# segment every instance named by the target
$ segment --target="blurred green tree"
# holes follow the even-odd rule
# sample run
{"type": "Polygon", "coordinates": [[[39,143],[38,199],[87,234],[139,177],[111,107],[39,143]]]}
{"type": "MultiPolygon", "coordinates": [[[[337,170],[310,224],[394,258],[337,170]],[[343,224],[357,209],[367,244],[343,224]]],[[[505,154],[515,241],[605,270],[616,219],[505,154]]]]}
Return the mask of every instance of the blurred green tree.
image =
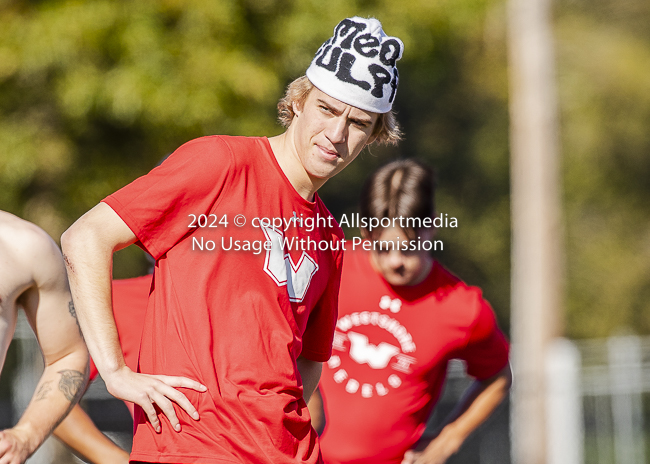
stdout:
{"type": "MultiPolygon", "coordinates": [[[[320,192],[335,217],[355,211],[360,186],[369,171],[393,158],[418,156],[436,167],[439,175],[438,210],[458,219],[458,228],[438,230],[445,247],[436,257],[471,284],[480,285],[495,308],[503,326],[508,329],[510,256],[508,129],[504,2],[497,0],[422,1],[334,0],[325,4],[311,0],[254,0],[129,2],[121,0],[0,0],[0,204],[0,208],[34,221],[55,237],[105,196],[152,168],[160,158],[191,138],[209,134],[274,135],[283,131],[276,121],[275,106],[287,83],[304,72],[317,48],[343,16],[376,16],[389,34],[399,36],[406,43],[396,107],[407,138],[396,148],[371,148],[320,192]]],[[[644,0],[626,0],[623,7],[613,0],[562,0],[557,9],[558,74],[562,110],[566,216],[567,254],[568,334],[581,337],[609,334],[619,326],[629,326],[642,333],[650,333],[649,224],[647,220],[650,170],[648,123],[650,116],[650,34],[646,28],[650,8],[644,0]]],[[[126,249],[116,261],[115,276],[123,277],[144,272],[146,264],[137,250],[126,249]]]]}
{"type": "Polygon", "coordinates": [[[579,338],[601,336],[624,332],[650,334],[650,169],[650,34],[650,5],[647,1],[577,0],[562,2],[557,24],[558,59],[564,158],[568,278],[567,330],[569,334],[579,338]]]}

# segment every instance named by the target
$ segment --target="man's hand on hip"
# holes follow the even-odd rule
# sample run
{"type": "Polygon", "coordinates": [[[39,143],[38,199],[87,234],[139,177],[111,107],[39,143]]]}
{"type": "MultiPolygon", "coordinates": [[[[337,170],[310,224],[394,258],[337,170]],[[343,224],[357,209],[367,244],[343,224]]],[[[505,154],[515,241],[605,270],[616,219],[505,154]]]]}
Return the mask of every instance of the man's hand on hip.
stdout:
{"type": "Polygon", "coordinates": [[[180,432],[181,427],[172,403],[175,402],[195,420],[199,420],[199,415],[196,409],[190,402],[185,395],[176,389],[178,387],[187,388],[202,392],[206,392],[208,388],[196,381],[183,377],[142,374],[135,373],[126,366],[112,373],[109,378],[105,379],[108,391],[117,398],[135,403],[142,408],[156,432],[161,432],[161,425],[154,405],[158,407],[167,418],[176,432],[180,432]]]}

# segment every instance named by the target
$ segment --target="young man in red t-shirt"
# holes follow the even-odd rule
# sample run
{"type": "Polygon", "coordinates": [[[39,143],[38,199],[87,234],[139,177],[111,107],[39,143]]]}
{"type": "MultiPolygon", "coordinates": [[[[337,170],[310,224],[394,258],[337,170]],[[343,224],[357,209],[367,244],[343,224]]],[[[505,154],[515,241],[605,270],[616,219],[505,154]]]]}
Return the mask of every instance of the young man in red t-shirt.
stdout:
{"type": "Polygon", "coordinates": [[[361,218],[381,218],[388,227],[362,230],[367,251],[360,246],[346,252],[339,299],[339,312],[332,355],[324,370],[319,387],[326,414],[326,423],[320,444],[326,464],[441,464],[457,451],[467,436],[490,415],[506,395],[511,381],[508,359],[508,343],[497,326],[492,309],[482,297],[480,289],[468,286],[433,259],[427,251],[435,229],[414,227],[419,222],[405,222],[431,220],[434,212],[434,172],[414,159],[390,163],[372,175],[364,188],[361,201],[361,218]],[[452,357],[466,361],[468,374],[477,378],[437,435],[428,443],[419,442],[429,416],[439,397],[447,370],[447,363],[452,357]]]}
{"type": "Polygon", "coordinates": [[[318,382],[323,362],[329,359],[335,322],[342,253],[343,233],[315,193],[323,184],[350,163],[368,143],[399,138],[390,110],[397,86],[396,62],[404,50],[400,40],[385,35],[378,20],[353,17],[340,22],[333,36],[319,50],[305,76],[291,84],[278,109],[289,128],[282,134],[271,139],[215,136],[192,140],[178,149],[161,166],[112,195],[79,219],[62,237],[74,299],[79,308],[81,326],[94,360],[112,395],[137,403],[132,461],[200,463],[320,463],[319,444],[305,404],[318,382]],[[135,242],[157,259],[143,333],[137,374],[124,364],[110,306],[110,265],[113,252],[135,242]]]}

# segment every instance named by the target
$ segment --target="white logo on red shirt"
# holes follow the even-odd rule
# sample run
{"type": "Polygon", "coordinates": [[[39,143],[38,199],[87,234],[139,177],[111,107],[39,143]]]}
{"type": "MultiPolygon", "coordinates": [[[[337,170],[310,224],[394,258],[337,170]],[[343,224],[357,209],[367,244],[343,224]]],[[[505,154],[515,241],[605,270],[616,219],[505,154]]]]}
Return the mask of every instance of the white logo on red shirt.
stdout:
{"type": "Polygon", "coordinates": [[[379,306],[381,309],[388,310],[388,309],[393,313],[398,313],[401,309],[402,304],[401,300],[397,299],[392,299],[386,295],[380,299],[379,306]]]}
{"type": "Polygon", "coordinates": [[[399,348],[383,341],[377,346],[369,343],[367,336],[353,332],[348,332],[347,334],[351,344],[349,352],[351,358],[359,364],[367,363],[372,369],[382,369],[386,367],[393,356],[400,352],[399,348]]]}
{"type": "MultiPolygon", "coordinates": [[[[398,389],[402,384],[402,379],[398,373],[408,374],[412,372],[412,367],[416,362],[416,358],[406,354],[415,352],[416,346],[411,335],[405,327],[397,320],[385,313],[376,311],[363,311],[349,314],[342,317],[337,321],[336,331],[334,337],[333,350],[343,353],[348,352],[351,360],[359,364],[366,364],[373,369],[387,371],[387,376],[383,382],[364,383],[362,379],[356,378],[357,374],[352,375],[344,368],[343,354],[334,354],[327,363],[329,368],[334,370],[333,379],[337,384],[342,384],[346,392],[353,394],[359,393],[364,398],[387,395],[391,389],[398,389]],[[390,334],[398,341],[399,347],[383,341],[375,345],[371,343],[366,335],[350,330],[354,327],[377,326],[390,334]]],[[[379,302],[379,307],[384,310],[389,310],[393,313],[400,312],[403,303],[398,299],[393,299],[384,295],[379,302]]]]}
{"type": "Polygon", "coordinates": [[[264,270],[275,282],[279,286],[287,286],[290,301],[295,302],[302,302],[305,296],[313,277],[318,270],[318,264],[304,250],[297,264],[295,264],[289,254],[284,252],[283,246],[284,234],[280,231],[272,227],[262,226],[262,229],[266,237],[271,243],[271,249],[266,251],[264,270]]]}

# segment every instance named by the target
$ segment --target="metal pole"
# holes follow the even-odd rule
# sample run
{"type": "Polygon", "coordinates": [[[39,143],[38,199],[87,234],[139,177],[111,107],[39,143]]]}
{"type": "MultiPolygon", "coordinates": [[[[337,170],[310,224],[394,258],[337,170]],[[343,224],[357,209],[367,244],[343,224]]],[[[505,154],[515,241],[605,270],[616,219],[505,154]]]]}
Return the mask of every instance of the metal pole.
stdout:
{"type": "Polygon", "coordinates": [[[645,464],[645,448],[643,432],[642,397],[643,385],[642,355],[640,338],[635,336],[627,336],[625,337],[613,337],[608,340],[608,350],[610,381],[612,398],[612,414],[614,429],[614,446],[617,464],[645,464]]]}
{"type": "Polygon", "coordinates": [[[582,403],[581,370],[581,355],[574,343],[567,339],[557,338],[548,346],[546,363],[547,375],[547,395],[546,400],[547,436],[548,440],[547,459],[548,464],[584,464],[584,419],[582,403]]]}
{"type": "Polygon", "coordinates": [[[515,375],[511,421],[513,462],[517,464],[543,464],[547,462],[546,445],[544,360],[546,348],[551,339],[560,333],[559,320],[562,289],[560,206],[557,127],[554,60],[551,24],[551,0],[508,0],[508,38],[510,97],[511,189],[512,233],[512,268],[511,313],[513,366],[515,375]]]}

